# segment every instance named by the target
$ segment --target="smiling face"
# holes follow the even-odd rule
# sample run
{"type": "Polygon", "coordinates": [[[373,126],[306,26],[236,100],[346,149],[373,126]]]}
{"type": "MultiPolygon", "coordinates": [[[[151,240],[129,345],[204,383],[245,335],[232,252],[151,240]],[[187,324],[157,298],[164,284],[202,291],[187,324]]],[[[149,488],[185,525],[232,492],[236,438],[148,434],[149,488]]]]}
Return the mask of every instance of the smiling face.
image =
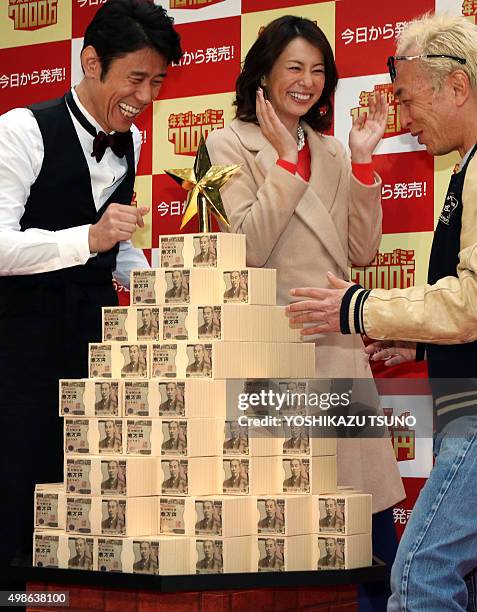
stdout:
{"type": "Polygon", "coordinates": [[[84,86],[78,86],[78,95],[85,106],[107,133],[113,131],[124,132],[129,130],[132,124],[137,118],[158,95],[163,81],[166,75],[167,63],[166,58],[151,48],[144,48],[127,54],[112,61],[106,75],[102,74],[101,63],[93,46],[88,46],[83,50],[81,58],[85,74],[84,86]]]}
{"type": "Polygon", "coordinates": [[[325,66],[322,52],[302,37],[297,37],[288,44],[277,59],[265,80],[266,86],[270,100],[275,111],[283,123],[288,126],[295,124],[301,117],[305,115],[320,98],[325,84],[325,66]]]}
{"type": "MultiPolygon", "coordinates": [[[[458,148],[456,141],[457,130],[455,129],[454,114],[455,109],[454,92],[447,77],[439,91],[434,91],[429,73],[424,68],[421,61],[417,60],[396,60],[396,79],[393,86],[394,92],[400,103],[400,116],[402,128],[409,130],[417,139],[420,144],[425,145],[428,153],[432,155],[443,155],[458,148]]],[[[414,55],[413,50],[405,54],[414,55]]]]}

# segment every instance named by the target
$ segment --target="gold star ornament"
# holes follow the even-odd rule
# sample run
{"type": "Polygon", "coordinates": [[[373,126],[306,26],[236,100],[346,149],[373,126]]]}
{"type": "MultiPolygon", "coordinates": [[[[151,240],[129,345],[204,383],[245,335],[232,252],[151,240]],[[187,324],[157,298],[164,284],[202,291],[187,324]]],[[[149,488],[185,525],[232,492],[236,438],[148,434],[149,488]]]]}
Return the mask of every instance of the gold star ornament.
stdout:
{"type": "Polygon", "coordinates": [[[195,160],[193,168],[173,169],[164,171],[181,186],[189,191],[186,206],[180,228],[181,229],[197,214],[199,218],[199,232],[211,232],[211,213],[221,222],[229,227],[229,223],[219,190],[240,168],[240,165],[212,165],[210,159],[203,136],[202,136],[195,160]]]}

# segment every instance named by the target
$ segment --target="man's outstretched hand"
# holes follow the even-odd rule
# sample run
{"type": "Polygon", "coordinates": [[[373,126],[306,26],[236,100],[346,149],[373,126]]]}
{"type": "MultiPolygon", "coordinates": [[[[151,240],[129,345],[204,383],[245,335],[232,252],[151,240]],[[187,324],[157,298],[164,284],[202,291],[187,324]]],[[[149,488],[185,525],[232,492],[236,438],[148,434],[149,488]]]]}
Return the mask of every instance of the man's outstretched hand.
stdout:
{"type": "Polygon", "coordinates": [[[342,300],[345,293],[353,284],[337,277],[328,271],[327,276],[331,288],[295,288],[290,291],[291,297],[301,297],[306,299],[289,304],[286,308],[286,312],[292,324],[298,324],[302,325],[301,335],[306,336],[321,333],[340,332],[340,312],[342,300]],[[304,327],[307,324],[315,324],[310,326],[304,327]]]}

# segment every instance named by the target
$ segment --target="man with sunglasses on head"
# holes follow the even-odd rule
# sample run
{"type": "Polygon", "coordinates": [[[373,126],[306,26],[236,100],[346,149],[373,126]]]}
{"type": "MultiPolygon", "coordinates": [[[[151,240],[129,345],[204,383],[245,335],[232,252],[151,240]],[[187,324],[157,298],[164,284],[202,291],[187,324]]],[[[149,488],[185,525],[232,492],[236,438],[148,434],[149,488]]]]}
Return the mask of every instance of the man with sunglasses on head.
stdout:
{"type": "Polygon", "coordinates": [[[14,554],[23,556],[31,547],[33,483],[62,481],[62,423],[58,416],[58,379],[87,377],[88,343],[101,340],[101,306],[118,305],[111,277],[127,285],[130,269],[149,267],[143,253],[129,242],[137,226],[142,227],[147,208],[130,206],[142,137],[134,122],[159,94],[169,64],[181,59],[180,39],[165,11],[151,0],[109,0],[101,5],[85,32],[81,60],[83,79],[62,98],[12,110],[0,117],[0,359],[0,430],[4,432],[0,453],[2,482],[11,502],[0,507],[0,582],[4,579],[14,554]],[[21,438],[23,451],[13,470],[11,457],[18,457],[18,443],[21,438]]]}
{"type": "Polygon", "coordinates": [[[373,360],[384,360],[386,365],[394,365],[426,354],[434,402],[437,431],[434,447],[435,465],[415,505],[401,542],[391,576],[392,595],[388,603],[388,612],[451,612],[477,610],[475,572],[477,565],[477,522],[474,515],[477,503],[477,192],[477,27],[462,16],[437,15],[427,16],[410,23],[400,37],[396,56],[389,58],[388,64],[396,98],[400,101],[401,123],[434,157],[457,151],[461,159],[452,176],[436,228],[430,257],[427,284],[406,289],[368,290],[328,275],[331,289],[292,289],[291,296],[306,298],[287,307],[291,320],[305,325],[304,334],[328,332],[361,333],[376,340],[366,349],[373,360]]]}

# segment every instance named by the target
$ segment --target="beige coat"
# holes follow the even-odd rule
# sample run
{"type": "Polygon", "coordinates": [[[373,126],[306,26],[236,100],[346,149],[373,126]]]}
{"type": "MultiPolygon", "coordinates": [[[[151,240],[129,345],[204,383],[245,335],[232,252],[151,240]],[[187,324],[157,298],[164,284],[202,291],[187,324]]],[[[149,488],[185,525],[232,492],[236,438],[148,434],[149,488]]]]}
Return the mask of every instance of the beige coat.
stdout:
{"type": "MultiPolygon", "coordinates": [[[[211,132],[206,143],[213,164],[240,163],[242,170],[223,187],[221,192],[231,225],[230,231],[247,234],[247,264],[252,267],[264,267],[277,269],[278,304],[290,302],[289,291],[292,287],[327,286],[326,272],[330,271],[342,278],[348,278],[348,262],[363,265],[369,263],[376,253],[381,235],[380,179],[372,187],[361,184],[351,174],[350,164],[343,146],[334,138],[320,135],[304,125],[311,153],[311,175],[309,184],[276,165],[277,153],[256,125],[235,120],[227,128],[211,132]]],[[[393,505],[405,496],[391,445],[389,439],[363,439],[359,440],[338,440],[339,485],[348,485],[373,494],[373,511],[377,512],[393,505]]],[[[321,378],[342,377],[373,377],[359,336],[331,334],[312,338],[316,345],[316,375],[321,378]]]]}

